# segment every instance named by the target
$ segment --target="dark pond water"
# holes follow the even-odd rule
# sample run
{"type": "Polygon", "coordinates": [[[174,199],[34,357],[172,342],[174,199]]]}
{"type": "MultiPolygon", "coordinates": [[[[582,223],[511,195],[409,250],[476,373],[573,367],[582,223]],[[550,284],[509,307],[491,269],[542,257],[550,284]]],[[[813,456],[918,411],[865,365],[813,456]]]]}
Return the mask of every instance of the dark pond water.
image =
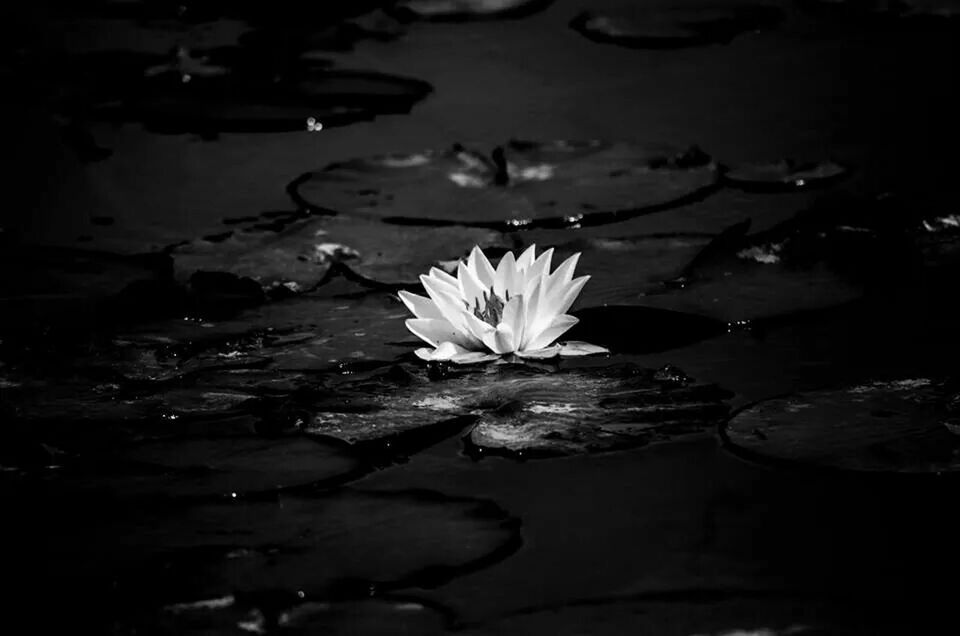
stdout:
{"type": "Polygon", "coordinates": [[[195,2],[85,0],[18,7],[6,22],[5,117],[13,139],[6,205],[0,215],[0,453],[5,632],[82,630],[108,634],[897,634],[942,631],[955,597],[960,412],[956,294],[960,260],[956,146],[957,4],[949,0],[907,2],[545,1],[195,2]],[[435,267],[451,271],[477,244],[495,261],[510,251],[554,248],[554,264],[579,252],[578,273],[592,276],[571,311],[580,321],[567,336],[606,347],[610,355],[462,366],[421,362],[397,291],[423,292],[419,277],[435,267]]]}

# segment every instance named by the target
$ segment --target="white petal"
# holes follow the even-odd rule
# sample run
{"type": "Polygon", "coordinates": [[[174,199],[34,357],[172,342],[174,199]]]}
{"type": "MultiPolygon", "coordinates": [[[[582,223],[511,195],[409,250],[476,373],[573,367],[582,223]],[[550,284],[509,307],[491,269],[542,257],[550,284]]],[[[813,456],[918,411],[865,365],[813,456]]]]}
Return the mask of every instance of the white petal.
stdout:
{"type": "Polygon", "coordinates": [[[457,278],[460,292],[462,297],[467,303],[467,308],[468,312],[472,310],[479,303],[482,308],[484,294],[488,290],[476,277],[474,273],[462,262],[459,263],[457,273],[457,278]]]}
{"type": "MultiPolygon", "coordinates": [[[[470,342],[473,337],[466,324],[466,311],[458,293],[453,295],[445,290],[445,285],[427,276],[421,276],[420,279],[429,296],[445,319],[470,342]]],[[[479,342],[474,343],[470,344],[479,346],[479,342]]]]}
{"type": "Polygon", "coordinates": [[[446,340],[464,347],[469,348],[472,340],[455,328],[447,320],[442,319],[408,319],[405,323],[407,328],[415,335],[435,347],[446,340]]]}
{"type": "Polygon", "coordinates": [[[566,259],[549,277],[550,282],[547,292],[552,294],[554,289],[558,289],[563,285],[569,284],[572,280],[574,271],[581,255],[582,254],[578,252],[566,259]]]}
{"type": "Polygon", "coordinates": [[[541,279],[536,279],[528,286],[523,295],[525,307],[524,308],[524,329],[520,341],[520,348],[526,348],[528,342],[531,338],[539,333],[539,331],[535,331],[539,313],[539,305],[541,298],[541,279]]]}
{"type": "Polygon", "coordinates": [[[513,334],[509,326],[502,323],[494,330],[484,335],[483,342],[492,352],[499,354],[510,353],[515,350],[513,334]]]}
{"type": "Polygon", "coordinates": [[[467,312],[464,315],[465,324],[473,336],[482,341],[483,336],[488,333],[494,331],[494,327],[481,320],[471,313],[467,312]]]}
{"type": "Polygon", "coordinates": [[[468,353],[458,354],[449,359],[450,361],[456,364],[473,364],[492,361],[501,359],[499,355],[485,352],[466,352],[468,353]]]}
{"type": "Polygon", "coordinates": [[[506,297],[506,292],[510,290],[516,273],[516,262],[512,252],[507,252],[500,261],[497,267],[492,288],[494,292],[503,299],[506,297]]]}
{"type": "MultiPolygon", "coordinates": [[[[469,352],[465,349],[451,342],[442,342],[439,346],[430,353],[428,358],[422,358],[424,359],[438,361],[446,361],[450,360],[455,356],[467,353],[469,352]]],[[[416,354],[421,357],[419,353],[416,354]]]]}
{"type": "Polygon", "coordinates": [[[442,315],[434,303],[428,298],[402,290],[398,292],[399,298],[412,313],[418,318],[442,318],[442,315]]]}
{"type": "Polygon", "coordinates": [[[428,348],[418,348],[414,352],[416,356],[426,361],[430,361],[433,360],[433,355],[436,349],[428,348]]]}
{"type": "Polygon", "coordinates": [[[522,271],[527,270],[534,263],[536,247],[533,243],[517,258],[517,270],[522,271]]]}
{"type": "Polygon", "coordinates": [[[457,279],[450,274],[437,267],[432,267],[429,271],[429,276],[434,279],[444,283],[455,289],[459,289],[459,285],[457,279]]]}
{"type": "MultiPolygon", "coordinates": [[[[433,267],[425,277],[431,280],[437,289],[441,289],[447,293],[456,296],[460,296],[460,285],[454,277],[449,275],[445,278],[441,278],[433,275],[434,271],[441,271],[433,267]]],[[[424,276],[420,276],[421,281],[423,280],[424,276]]]]}
{"type": "Polygon", "coordinates": [[[569,341],[560,346],[559,354],[566,357],[592,355],[597,354],[610,354],[609,349],[581,341],[569,341]]]}
{"type": "Polygon", "coordinates": [[[485,287],[490,288],[494,281],[495,271],[487,258],[483,253],[479,246],[475,246],[468,257],[468,267],[474,272],[478,279],[485,287]]]}
{"type": "Polygon", "coordinates": [[[568,310],[579,295],[583,287],[589,280],[591,276],[583,276],[574,280],[565,288],[557,309],[557,313],[562,314],[568,310]]]}
{"type": "Polygon", "coordinates": [[[553,254],[554,252],[554,248],[549,248],[536,259],[528,271],[527,276],[529,280],[540,277],[549,272],[553,254]]]}
{"type": "Polygon", "coordinates": [[[518,357],[528,359],[546,359],[555,357],[560,354],[561,348],[559,345],[554,345],[549,347],[531,350],[519,350],[515,352],[518,357]]]}
{"type": "Polygon", "coordinates": [[[501,319],[501,323],[509,327],[513,337],[513,341],[511,349],[518,349],[523,337],[525,313],[525,304],[523,295],[512,296],[504,307],[501,319]]]}
{"type": "Polygon", "coordinates": [[[564,333],[580,321],[576,318],[569,315],[562,315],[557,317],[551,322],[549,326],[536,336],[531,338],[528,344],[525,348],[529,350],[539,349],[551,344],[564,333]]]}

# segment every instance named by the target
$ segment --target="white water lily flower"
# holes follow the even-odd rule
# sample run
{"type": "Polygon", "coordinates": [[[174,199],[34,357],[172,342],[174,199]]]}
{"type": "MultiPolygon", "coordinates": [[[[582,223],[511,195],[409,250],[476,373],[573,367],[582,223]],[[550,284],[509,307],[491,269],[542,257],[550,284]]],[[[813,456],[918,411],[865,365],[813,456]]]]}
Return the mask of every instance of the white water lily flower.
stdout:
{"type": "Polygon", "coordinates": [[[420,278],[429,298],[402,291],[398,296],[416,317],[406,321],[407,329],[432,346],[416,349],[416,355],[424,360],[470,363],[494,360],[505,354],[513,354],[523,358],[549,358],[558,355],[584,355],[609,352],[604,348],[582,342],[554,343],[564,333],[577,323],[578,319],[566,313],[590,277],[572,278],[580,253],[574,254],[551,273],[552,247],[536,257],[536,246],[530,246],[517,258],[508,251],[495,269],[479,247],[474,247],[466,262],[459,261],[455,277],[435,267],[420,278]]]}

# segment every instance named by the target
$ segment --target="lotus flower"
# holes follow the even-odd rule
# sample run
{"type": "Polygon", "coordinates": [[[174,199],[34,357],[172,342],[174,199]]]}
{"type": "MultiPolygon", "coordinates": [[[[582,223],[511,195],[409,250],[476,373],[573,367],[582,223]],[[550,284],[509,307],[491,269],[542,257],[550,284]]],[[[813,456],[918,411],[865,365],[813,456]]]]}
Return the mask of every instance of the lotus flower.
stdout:
{"type": "Polygon", "coordinates": [[[536,246],[530,246],[517,258],[508,251],[495,269],[479,248],[475,246],[465,263],[459,260],[455,277],[435,267],[420,278],[429,298],[401,291],[399,297],[416,318],[406,320],[408,330],[431,346],[415,350],[416,356],[428,361],[449,361],[463,364],[495,360],[504,355],[513,354],[522,358],[549,358],[558,355],[584,355],[609,352],[603,348],[581,342],[554,344],[559,337],[577,323],[578,319],[566,313],[590,277],[572,278],[580,253],[575,254],[566,260],[551,273],[552,247],[536,258],[536,246]]]}

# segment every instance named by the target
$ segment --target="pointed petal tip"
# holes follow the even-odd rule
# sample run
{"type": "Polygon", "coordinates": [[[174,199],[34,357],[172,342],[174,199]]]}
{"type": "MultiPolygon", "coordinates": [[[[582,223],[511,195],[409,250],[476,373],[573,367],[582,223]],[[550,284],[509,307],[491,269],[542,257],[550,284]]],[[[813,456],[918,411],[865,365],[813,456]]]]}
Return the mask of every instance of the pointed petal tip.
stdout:
{"type": "Polygon", "coordinates": [[[559,355],[565,357],[572,357],[605,354],[611,354],[610,350],[604,347],[581,341],[569,341],[560,345],[559,355]]]}

